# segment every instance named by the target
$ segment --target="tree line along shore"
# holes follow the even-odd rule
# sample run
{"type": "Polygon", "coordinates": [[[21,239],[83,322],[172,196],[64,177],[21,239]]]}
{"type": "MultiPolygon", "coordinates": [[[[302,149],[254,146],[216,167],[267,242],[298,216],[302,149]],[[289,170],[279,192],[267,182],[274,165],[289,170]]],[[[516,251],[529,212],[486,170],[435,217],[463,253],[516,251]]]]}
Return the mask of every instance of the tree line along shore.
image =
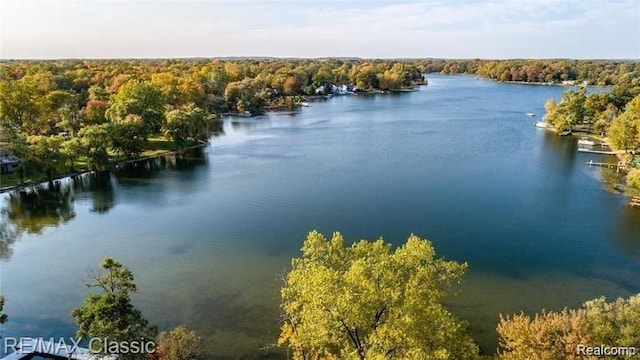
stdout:
{"type": "Polygon", "coordinates": [[[640,196],[640,77],[633,77],[614,85],[609,92],[587,94],[585,87],[578,90],[572,89],[565,91],[559,102],[549,98],[545,105],[546,112],[544,118],[547,128],[560,133],[576,131],[581,134],[586,134],[607,144],[615,151],[627,173],[625,190],[629,196],[640,196]]]}
{"type": "MultiPolygon", "coordinates": [[[[15,60],[0,62],[0,153],[3,163],[0,187],[52,180],[60,176],[85,171],[104,171],[113,163],[174,151],[179,153],[208,140],[212,132],[221,132],[220,115],[229,113],[250,116],[271,109],[290,109],[304,103],[306,98],[323,97],[354,92],[380,93],[412,90],[413,85],[426,83],[424,73],[471,74],[501,81],[561,83],[571,81],[592,84],[625,86],[636,83],[640,73],[640,62],[592,60],[479,60],[400,59],[395,60],[326,59],[159,59],[155,60],[65,60],[37,61],[15,60]]],[[[617,97],[613,104],[620,110],[621,100],[617,97]]]]}

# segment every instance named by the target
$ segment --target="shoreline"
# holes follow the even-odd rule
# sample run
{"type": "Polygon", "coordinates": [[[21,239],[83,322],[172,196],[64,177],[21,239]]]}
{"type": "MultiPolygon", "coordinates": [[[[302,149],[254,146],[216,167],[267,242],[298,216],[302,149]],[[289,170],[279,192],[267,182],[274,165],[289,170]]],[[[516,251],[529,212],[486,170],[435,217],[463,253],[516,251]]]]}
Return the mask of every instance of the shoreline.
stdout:
{"type": "MultiPolygon", "coordinates": [[[[176,155],[178,151],[172,150],[168,150],[157,154],[144,156],[132,159],[121,160],[109,163],[107,172],[119,166],[137,162],[149,160],[167,156],[176,155]]],[[[23,189],[30,187],[35,187],[50,182],[46,179],[42,179],[38,180],[31,180],[21,184],[8,186],[4,187],[0,187],[0,194],[23,189]]],[[[85,169],[74,172],[60,174],[51,180],[53,182],[86,174],[95,172],[95,170],[90,170],[85,169]]],[[[183,149],[185,151],[208,146],[210,143],[199,140],[199,144],[194,145],[183,149]]]]}

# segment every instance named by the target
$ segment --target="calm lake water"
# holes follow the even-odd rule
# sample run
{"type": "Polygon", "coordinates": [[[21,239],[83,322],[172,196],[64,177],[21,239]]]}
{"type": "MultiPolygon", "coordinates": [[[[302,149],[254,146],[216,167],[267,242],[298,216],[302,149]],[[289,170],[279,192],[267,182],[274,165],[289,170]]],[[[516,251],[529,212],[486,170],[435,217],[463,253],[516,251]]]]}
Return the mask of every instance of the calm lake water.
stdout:
{"type": "Polygon", "coordinates": [[[276,341],[278,334],[279,275],[284,274],[309,230],[340,231],[350,240],[381,237],[399,245],[413,232],[432,241],[440,256],[469,263],[470,269],[447,302],[455,314],[469,321],[472,334],[486,352],[495,351],[498,314],[576,306],[597,296],[627,296],[640,291],[640,211],[627,208],[624,196],[612,192],[617,174],[584,164],[604,157],[576,152],[576,138],[554,136],[531,126],[543,114],[546,98],[559,98],[565,87],[500,84],[471,77],[430,75],[430,84],[417,92],[395,95],[337,97],[291,114],[270,114],[256,118],[227,120],[224,125],[225,135],[214,138],[210,147],[184,160],[166,159],[117,170],[107,179],[84,177],[78,181],[64,181],[57,190],[26,194],[5,194],[0,198],[3,232],[0,292],[6,296],[10,320],[4,327],[4,336],[69,336],[76,331],[69,312],[86,298],[87,269],[98,266],[104,256],[114,257],[134,271],[140,291],[134,299],[147,317],[164,328],[184,323],[200,331],[211,358],[282,358],[277,352],[260,350],[276,341]],[[526,117],[527,111],[539,114],[537,118],[526,117]]]}

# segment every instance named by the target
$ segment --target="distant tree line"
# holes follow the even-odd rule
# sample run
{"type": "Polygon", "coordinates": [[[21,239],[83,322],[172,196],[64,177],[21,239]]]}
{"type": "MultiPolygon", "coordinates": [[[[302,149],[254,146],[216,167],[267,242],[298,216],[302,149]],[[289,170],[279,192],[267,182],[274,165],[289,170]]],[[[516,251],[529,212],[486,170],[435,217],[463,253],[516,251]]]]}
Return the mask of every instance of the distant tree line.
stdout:
{"type": "Polygon", "coordinates": [[[163,136],[171,141],[177,152],[200,141],[207,141],[219,115],[227,112],[260,113],[271,104],[295,104],[302,95],[328,95],[338,86],[348,84],[361,90],[398,90],[424,80],[421,68],[414,63],[395,61],[327,60],[199,60],[104,60],[8,61],[0,62],[0,147],[21,159],[19,173],[22,180],[29,177],[52,179],[64,172],[74,172],[80,167],[92,170],[105,170],[113,158],[135,158],[152,147],[149,138],[163,136]]]}
{"type": "Polygon", "coordinates": [[[160,59],[156,60],[102,60],[0,61],[0,148],[20,158],[19,180],[46,178],[50,180],[63,173],[74,172],[80,169],[105,170],[114,159],[134,158],[160,147],[158,139],[167,139],[177,151],[207,140],[212,130],[219,127],[218,116],[225,113],[260,113],[268,108],[294,105],[300,102],[301,96],[328,95],[343,85],[354,91],[400,90],[425,81],[424,74],[435,71],[450,74],[472,74],[502,81],[546,82],[581,81],[591,84],[617,84],[609,99],[590,99],[586,104],[597,110],[600,117],[586,115],[585,119],[595,119],[598,129],[607,127],[606,117],[615,114],[601,109],[610,105],[619,113],[633,96],[639,80],[640,63],[629,61],[573,60],[465,60],[410,59],[400,60],[322,59],[160,59]]]}
{"type": "Polygon", "coordinates": [[[533,60],[520,59],[506,60],[451,60],[429,59],[422,62],[423,70],[428,73],[433,72],[448,74],[471,74],[499,81],[507,81],[537,83],[561,83],[566,81],[580,83],[585,83],[589,85],[612,85],[630,82],[640,77],[640,61],[606,60],[581,60],[559,59],[533,60]]]}

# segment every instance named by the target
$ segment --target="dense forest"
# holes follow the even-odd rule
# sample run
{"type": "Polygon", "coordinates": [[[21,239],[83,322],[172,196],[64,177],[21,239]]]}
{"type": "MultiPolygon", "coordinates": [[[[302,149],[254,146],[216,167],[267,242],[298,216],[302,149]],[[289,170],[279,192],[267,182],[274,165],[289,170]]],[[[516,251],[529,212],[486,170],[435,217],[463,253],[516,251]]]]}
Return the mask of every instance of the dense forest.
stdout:
{"type": "Polygon", "coordinates": [[[566,59],[534,60],[440,60],[433,60],[425,60],[422,65],[425,72],[438,72],[448,74],[471,74],[499,81],[510,81],[515,82],[565,84],[569,83],[606,86],[621,83],[627,83],[640,78],[640,61],[602,60],[570,60],[566,59]]]}
{"type": "Polygon", "coordinates": [[[273,109],[291,108],[300,104],[304,98],[327,98],[341,93],[407,91],[415,84],[425,83],[424,74],[435,71],[450,74],[472,74],[502,81],[548,82],[579,81],[598,85],[618,84],[614,91],[623,94],[611,101],[619,112],[638,85],[640,62],[575,60],[448,60],[426,59],[386,60],[334,59],[195,59],[8,61],[0,62],[0,147],[3,152],[20,159],[17,173],[2,178],[2,184],[18,184],[30,180],[38,181],[84,170],[105,170],[115,161],[153,155],[170,150],[180,151],[206,142],[213,131],[219,128],[219,115],[227,113],[249,116],[273,109]]]}
{"type": "Polygon", "coordinates": [[[3,150],[20,159],[17,182],[21,183],[28,178],[50,180],[62,173],[75,172],[80,169],[105,170],[112,161],[157,153],[157,150],[172,148],[178,151],[195,144],[207,141],[219,115],[227,112],[248,115],[259,113],[269,108],[292,107],[301,102],[301,96],[328,96],[335,91],[351,92],[390,91],[402,90],[424,80],[421,69],[413,63],[388,61],[294,60],[97,60],[90,61],[70,60],[66,61],[10,61],[0,64],[0,132],[3,150]],[[168,146],[163,138],[173,143],[168,146]]]}

